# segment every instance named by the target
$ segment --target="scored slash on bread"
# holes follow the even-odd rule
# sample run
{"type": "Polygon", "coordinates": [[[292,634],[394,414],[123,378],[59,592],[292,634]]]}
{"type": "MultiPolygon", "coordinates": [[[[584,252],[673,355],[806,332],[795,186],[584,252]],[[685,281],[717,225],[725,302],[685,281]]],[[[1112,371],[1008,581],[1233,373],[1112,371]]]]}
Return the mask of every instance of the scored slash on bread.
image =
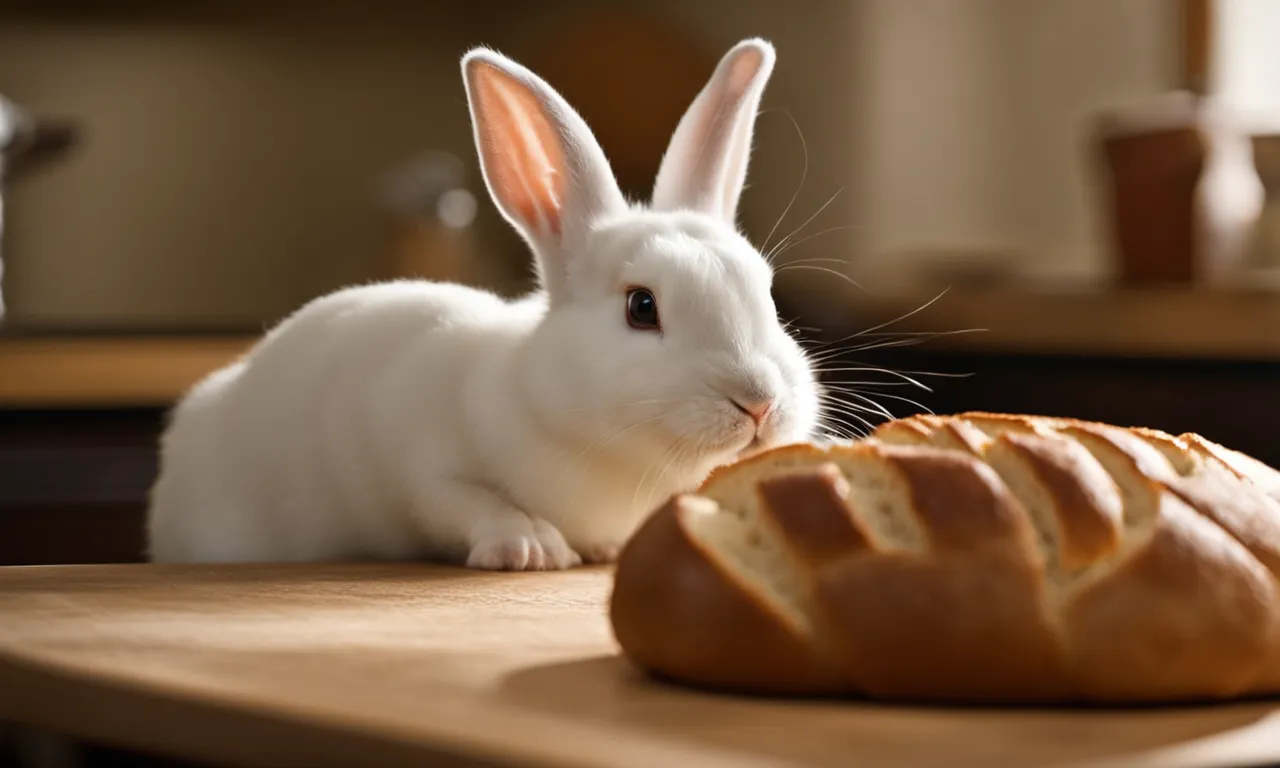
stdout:
{"type": "Polygon", "coordinates": [[[861,442],[829,446],[787,445],[719,469],[694,493],[677,495],[653,514],[625,546],[615,572],[609,617],[624,654],[640,667],[677,682],[750,694],[851,694],[887,699],[962,702],[1152,703],[1280,693],[1280,471],[1201,437],[1067,419],[977,412],[892,420],[861,442]]]}

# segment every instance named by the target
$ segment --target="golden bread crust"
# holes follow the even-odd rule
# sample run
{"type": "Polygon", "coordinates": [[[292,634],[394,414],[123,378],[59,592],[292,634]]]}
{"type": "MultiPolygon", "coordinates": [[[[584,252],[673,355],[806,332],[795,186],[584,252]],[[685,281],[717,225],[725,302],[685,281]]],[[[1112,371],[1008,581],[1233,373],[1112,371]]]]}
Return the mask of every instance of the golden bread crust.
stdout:
{"type": "Polygon", "coordinates": [[[717,467],[711,471],[695,492],[700,494],[729,477],[749,469],[753,466],[766,464],[776,460],[780,457],[786,457],[797,462],[819,463],[825,458],[825,451],[817,446],[809,443],[798,443],[779,446],[757,453],[745,459],[717,467]]]}
{"type": "Polygon", "coordinates": [[[771,605],[766,596],[738,577],[714,554],[687,533],[687,517],[695,513],[686,497],[676,496],[648,518],[619,556],[610,605],[610,618],[617,641],[653,669],[671,678],[712,688],[776,694],[834,691],[842,687],[841,678],[797,627],[771,605]]]}
{"type": "Polygon", "coordinates": [[[1042,609],[1043,601],[1035,569],[1026,563],[988,551],[925,557],[899,552],[843,560],[826,569],[816,581],[824,619],[834,636],[833,647],[843,650],[845,666],[852,671],[850,690],[886,700],[1020,702],[1054,701],[1068,694],[1059,641],[1042,609]]]}
{"type": "Polygon", "coordinates": [[[1119,544],[1124,530],[1118,503],[1109,505],[1107,495],[1114,492],[1112,479],[1081,444],[1059,435],[1029,435],[1009,432],[997,441],[998,449],[1007,448],[1027,464],[1055,503],[1055,516],[1062,536],[1061,553],[1063,564],[1069,569],[1082,567],[1112,553],[1119,544]]]}
{"type": "Polygon", "coordinates": [[[849,694],[911,701],[1154,703],[1280,693],[1280,497],[1280,472],[1202,437],[1053,417],[976,412],[896,420],[856,444],[781,446],[716,470],[694,494],[675,497],[653,514],[624,548],[616,572],[609,612],[622,652],[639,667],[681,683],[748,693],[849,694]],[[697,524],[729,514],[740,529],[775,547],[776,559],[754,561],[729,551],[734,540],[709,538],[697,524]]]}
{"type": "Polygon", "coordinates": [[[801,565],[813,569],[821,568],[834,560],[843,559],[853,553],[874,548],[872,537],[866,526],[850,509],[847,498],[847,481],[834,465],[828,463],[811,470],[803,470],[765,479],[758,483],[757,490],[769,524],[801,565]],[[785,509],[787,514],[776,513],[785,509]]]}
{"type": "Polygon", "coordinates": [[[1159,520],[1150,538],[1110,573],[1080,590],[1065,606],[1063,627],[1072,645],[1073,678],[1082,697],[1110,701],[1200,699],[1216,699],[1257,692],[1258,677],[1274,657],[1280,640],[1280,609],[1275,578],[1226,533],[1169,494],[1159,494],[1159,520]]]}

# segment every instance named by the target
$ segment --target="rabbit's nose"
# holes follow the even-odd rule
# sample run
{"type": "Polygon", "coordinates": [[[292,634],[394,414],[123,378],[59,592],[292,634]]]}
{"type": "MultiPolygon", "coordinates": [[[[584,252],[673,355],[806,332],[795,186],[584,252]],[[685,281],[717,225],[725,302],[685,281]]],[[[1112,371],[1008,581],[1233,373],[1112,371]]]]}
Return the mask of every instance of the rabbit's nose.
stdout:
{"type": "Polygon", "coordinates": [[[772,410],[775,402],[773,398],[744,398],[733,400],[734,405],[740,410],[751,417],[757,426],[761,425],[772,410]]]}

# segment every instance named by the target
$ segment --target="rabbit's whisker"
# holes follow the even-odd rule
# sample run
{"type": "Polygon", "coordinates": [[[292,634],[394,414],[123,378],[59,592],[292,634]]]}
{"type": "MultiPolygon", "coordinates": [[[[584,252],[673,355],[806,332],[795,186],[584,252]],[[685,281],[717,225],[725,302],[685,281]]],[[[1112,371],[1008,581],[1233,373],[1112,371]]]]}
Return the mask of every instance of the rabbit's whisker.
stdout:
{"type": "MultiPolygon", "coordinates": [[[[762,243],[760,250],[763,253],[768,254],[768,244],[796,201],[803,188],[806,179],[809,166],[809,155],[805,138],[801,129],[794,117],[789,111],[782,109],[783,113],[787,116],[794,127],[801,144],[803,155],[803,165],[800,181],[790,200],[762,243]]],[[[765,260],[772,265],[772,261],[769,255],[765,255],[765,260]]]]}
{"type": "Polygon", "coordinates": [[[890,369],[875,367],[861,366],[863,367],[839,367],[826,369],[826,372],[869,372],[882,373],[887,375],[896,377],[906,383],[932,393],[932,389],[911,376],[906,372],[901,372],[890,369]]]}
{"type": "Polygon", "coordinates": [[[870,399],[871,394],[881,398],[885,398],[905,403],[931,414],[935,413],[926,406],[912,399],[888,393],[879,392],[869,393],[863,393],[852,388],[838,388],[833,389],[843,395],[855,397],[861,399],[870,399]]]}
{"type": "Polygon", "coordinates": [[[820,386],[830,389],[834,388],[838,385],[849,386],[860,386],[868,388],[891,387],[911,386],[909,383],[901,381],[872,381],[864,379],[825,379],[819,382],[820,386]]]}
{"type": "Polygon", "coordinates": [[[683,439],[675,444],[678,449],[663,465],[661,471],[655,475],[653,485],[647,497],[649,506],[653,504],[660,485],[662,481],[670,470],[680,466],[687,457],[686,444],[683,439]]]}
{"type": "Polygon", "coordinates": [[[865,407],[853,406],[843,403],[839,403],[825,402],[823,407],[833,412],[846,416],[855,420],[867,428],[868,432],[874,429],[874,425],[863,416],[864,413],[869,413],[873,415],[879,415],[865,407]]]}
{"type": "Polygon", "coordinates": [[[892,333],[884,332],[854,335],[838,341],[821,342],[813,347],[814,353],[809,355],[810,364],[819,364],[852,352],[885,347],[906,346],[921,344],[937,338],[975,332],[983,332],[988,329],[972,328],[949,331],[929,332],[900,332],[892,333]],[[869,341],[857,344],[843,342],[864,338],[869,341]],[[843,346],[832,346],[836,344],[843,346]]]}
{"type": "Polygon", "coordinates": [[[844,439],[856,440],[865,436],[861,429],[860,429],[841,416],[833,413],[825,413],[822,418],[821,427],[834,432],[840,437],[844,439]]]}
{"type": "Polygon", "coordinates": [[[850,277],[843,273],[830,268],[816,265],[793,263],[789,263],[775,270],[775,275],[780,275],[790,270],[809,270],[816,271],[832,275],[845,281],[859,290],[865,290],[862,286],[850,277]]]}
{"type": "MultiPolygon", "coordinates": [[[[660,464],[665,463],[667,457],[684,444],[685,440],[681,439],[674,442],[670,445],[654,460],[647,465],[645,471],[638,482],[633,493],[632,508],[634,509],[638,507],[640,503],[640,493],[651,471],[660,464]]],[[[646,497],[650,501],[653,499],[646,497]]]]}
{"type": "Polygon", "coordinates": [[[951,288],[945,288],[937,295],[920,306],[897,317],[866,329],[848,335],[842,338],[828,343],[831,344],[838,344],[851,339],[856,338],[892,325],[908,318],[924,310],[942,298],[951,288]]]}
{"type": "Polygon", "coordinates": [[[871,416],[887,418],[892,421],[895,417],[877,404],[876,407],[871,407],[857,403],[844,400],[834,399],[828,399],[821,402],[822,407],[829,407],[835,409],[839,409],[843,412],[853,412],[871,416]]]}
{"type": "Polygon", "coordinates": [[[843,186],[834,193],[810,216],[804,222],[776,244],[766,255],[766,259],[772,261],[776,254],[786,248],[788,242],[806,226],[810,223],[837,199],[843,190],[843,186]]]}
{"type": "MultiPolygon", "coordinates": [[[[876,413],[892,420],[896,417],[882,405],[875,401],[865,396],[852,392],[847,391],[840,393],[846,396],[851,397],[867,404],[876,413]]],[[[848,401],[833,395],[827,394],[820,397],[820,401],[826,404],[837,403],[851,405],[859,407],[857,403],[849,403],[848,401]]]]}
{"type": "Polygon", "coordinates": [[[880,382],[885,385],[890,385],[896,383],[908,383],[929,391],[928,387],[909,377],[912,376],[928,376],[944,378],[966,378],[971,377],[973,373],[957,373],[925,371],[897,370],[874,366],[855,366],[851,367],[839,366],[821,369],[819,373],[854,372],[871,372],[887,374],[904,380],[900,382],[880,382]]]}
{"type": "Polygon", "coordinates": [[[559,475],[560,479],[557,485],[561,485],[572,477],[573,472],[580,462],[589,454],[603,451],[606,446],[622,435],[641,426],[654,422],[663,417],[662,413],[630,424],[605,437],[599,438],[589,444],[572,460],[560,470],[559,475]]]}
{"type": "MultiPolygon", "coordinates": [[[[849,230],[860,230],[864,228],[860,225],[837,225],[805,236],[797,240],[785,243],[784,247],[779,248],[771,257],[776,260],[791,250],[809,241],[828,234],[849,230]]],[[[786,262],[785,266],[810,261],[810,258],[786,262]]],[[[834,259],[826,260],[842,264],[848,264],[848,260],[834,259]]],[[[859,289],[863,287],[858,284],[859,289]]]]}

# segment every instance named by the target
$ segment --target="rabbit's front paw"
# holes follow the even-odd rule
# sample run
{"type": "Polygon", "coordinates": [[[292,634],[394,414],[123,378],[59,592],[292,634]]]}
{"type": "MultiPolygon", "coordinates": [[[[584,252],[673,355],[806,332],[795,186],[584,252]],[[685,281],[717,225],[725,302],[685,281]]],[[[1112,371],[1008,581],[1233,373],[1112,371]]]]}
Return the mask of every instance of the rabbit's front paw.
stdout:
{"type": "Polygon", "coordinates": [[[467,567],[488,570],[528,571],[541,570],[564,570],[582,564],[582,558],[572,550],[556,528],[541,520],[533,520],[531,526],[495,530],[478,538],[472,547],[467,562],[467,567]]]}

